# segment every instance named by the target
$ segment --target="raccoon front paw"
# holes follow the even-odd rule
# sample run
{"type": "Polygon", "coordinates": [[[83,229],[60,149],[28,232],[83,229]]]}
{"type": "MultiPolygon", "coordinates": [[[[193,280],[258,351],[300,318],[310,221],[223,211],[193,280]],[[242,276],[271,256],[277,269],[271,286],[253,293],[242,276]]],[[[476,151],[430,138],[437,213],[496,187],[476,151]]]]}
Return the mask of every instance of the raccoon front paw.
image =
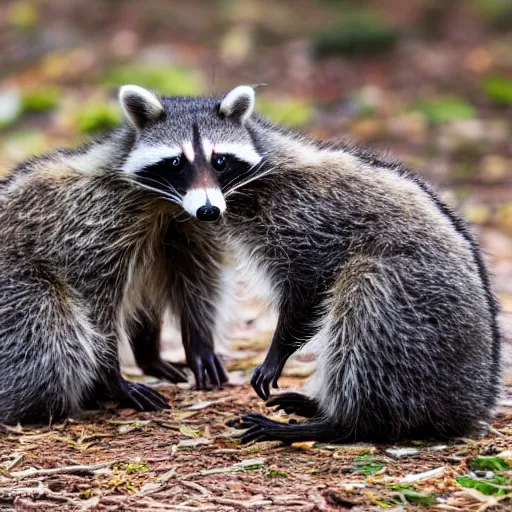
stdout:
{"type": "Polygon", "coordinates": [[[251,380],[251,384],[258,396],[264,400],[268,400],[270,392],[270,385],[274,388],[278,388],[277,382],[281,374],[282,367],[274,364],[268,364],[264,363],[255,369],[255,370],[251,380]]]}
{"type": "Polygon", "coordinates": [[[223,363],[220,359],[214,352],[212,348],[204,344],[193,353],[187,362],[195,377],[195,385],[194,389],[201,390],[213,387],[221,388],[228,380],[228,375],[223,363]]]}
{"type": "Polygon", "coordinates": [[[120,399],[120,408],[132,408],[138,411],[157,411],[170,408],[168,401],[162,394],[146,385],[139,383],[124,381],[120,399]]]}

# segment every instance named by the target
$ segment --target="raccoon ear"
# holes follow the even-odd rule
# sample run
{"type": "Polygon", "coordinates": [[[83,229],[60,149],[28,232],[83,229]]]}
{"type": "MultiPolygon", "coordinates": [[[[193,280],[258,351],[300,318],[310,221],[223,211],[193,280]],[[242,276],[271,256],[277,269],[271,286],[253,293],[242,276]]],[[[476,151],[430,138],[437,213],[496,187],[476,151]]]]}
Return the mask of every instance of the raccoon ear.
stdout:
{"type": "Polygon", "coordinates": [[[159,119],[164,114],[164,109],[161,103],[155,94],[141,87],[134,85],[123,85],[119,91],[119,101],[124,114],[127,119],[136,129],[140,129],[149,124],[159,119]]]}
{"type": "Polygon", "coordinates": [[[250,117],[254,109],[255,97],[255,93],[253,87],[242,85],[231,90],[222,100],[219,107],[219,113],[242,124],[250,117]]]}

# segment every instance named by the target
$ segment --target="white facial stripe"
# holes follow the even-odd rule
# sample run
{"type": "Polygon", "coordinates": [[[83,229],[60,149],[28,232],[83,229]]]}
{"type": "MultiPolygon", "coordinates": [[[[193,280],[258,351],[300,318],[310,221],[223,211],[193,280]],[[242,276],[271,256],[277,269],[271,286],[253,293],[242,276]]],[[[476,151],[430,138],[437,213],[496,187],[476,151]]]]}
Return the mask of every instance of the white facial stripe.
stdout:
{"type": "Polygon", "coordinates": [[[184,196],[182,204],[184,209],[191,215],[195,217],[198,209],[206,204],[206,190],[203,188],[196,188],[194,189],[190,189],[184,196]]]}
{"type": "Polygon", "coordinates": [[[240,160],[245,162],[251,165],[256,165],[263,159],[250,144],[234,143],[217,143],[214,147],[214,152],[218,154],[229,154],[234,156],[240,160]]]}
{"type": "Polygon", "coordinates": [[[212,156],[214,147],[210,140],[206,139],[203,139],[202,142],[203,151],[206,161],[210,161],[212,156]]]}
{"type": "Polygon", "coordinates": [[[182,204],[184,209],[191,215],[195,217],[199,208],[206,205],[208,201],[219,209],[222,214],[226,210],[226,204],[223,195],[220,189],[216,188],[195,188],[189,190],[184,196],[182,204]]]}
{"type": "Polygon", "coordinates": [[[186,142],[182,143],[183,153],[189,162],[194,162],[195,156],[194,150],[191,142],[186,142]]]}
{"type": "Polygon", "coordinates": [[[130,154],[123,166],[123,171],[130,173],[134,173],[147,166],[155,164],[164,159],[180,156],[183,151],[178,147],[141,145],[134,149],[130,154]]]}
{"type": "Polygon", "coordinates": [[[206,194],[208,199],[212,205],[218,207],[222,214],[226,209],[226,205],[224,197],[220,189],[218,188],[206,188],[206,194]]]}

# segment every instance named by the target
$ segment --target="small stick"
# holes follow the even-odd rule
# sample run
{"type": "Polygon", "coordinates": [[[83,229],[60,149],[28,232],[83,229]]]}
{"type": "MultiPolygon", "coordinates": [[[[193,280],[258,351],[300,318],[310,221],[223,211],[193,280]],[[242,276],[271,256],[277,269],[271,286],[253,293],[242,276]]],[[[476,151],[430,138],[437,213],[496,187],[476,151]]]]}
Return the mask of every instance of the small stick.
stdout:
{"type": "Polygon", "coordinates": [[[66,466],[54,468],[44,468],[42,469],[30,468],[26,470],[9,473],[11,477],[22,478],[37,475],[39,476],[44,475],[67,474],[84,473],[92,473],[100,469],[110,466],[116,462],[114,461],[110,461],[91,465],[86,465],[66,466]]]}
{"type": "Polygon", "coordinates": [[[198,484],[193,482],[183,481],[179,481],[180,484],[195,490],[199,492],[199,493],[203,495],[207,495],[212,494],[210,490],[198,484]]]}

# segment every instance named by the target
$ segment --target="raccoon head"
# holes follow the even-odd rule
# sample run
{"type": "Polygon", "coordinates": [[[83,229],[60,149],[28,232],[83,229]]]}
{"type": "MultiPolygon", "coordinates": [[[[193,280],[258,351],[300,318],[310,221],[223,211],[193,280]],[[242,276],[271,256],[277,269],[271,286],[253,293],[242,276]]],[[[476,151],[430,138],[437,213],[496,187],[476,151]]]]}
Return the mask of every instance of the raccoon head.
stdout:
{"type": "Polygon", "coordinates": [[[216,221],[226,209],[225,195],[251,175],[262,159],[253,144],[247,125],[254,108],[254,90],[246,85],[237,87],[221,98],[158,97],[143,88],[133,85],[126,85],[120,89],[119,100],[126,119],[136,131],[137,135],[135,143],[123,166],[123,171],[129,174],[139,184],[180,205],[191,215],[202,221],[216,221]]]}

